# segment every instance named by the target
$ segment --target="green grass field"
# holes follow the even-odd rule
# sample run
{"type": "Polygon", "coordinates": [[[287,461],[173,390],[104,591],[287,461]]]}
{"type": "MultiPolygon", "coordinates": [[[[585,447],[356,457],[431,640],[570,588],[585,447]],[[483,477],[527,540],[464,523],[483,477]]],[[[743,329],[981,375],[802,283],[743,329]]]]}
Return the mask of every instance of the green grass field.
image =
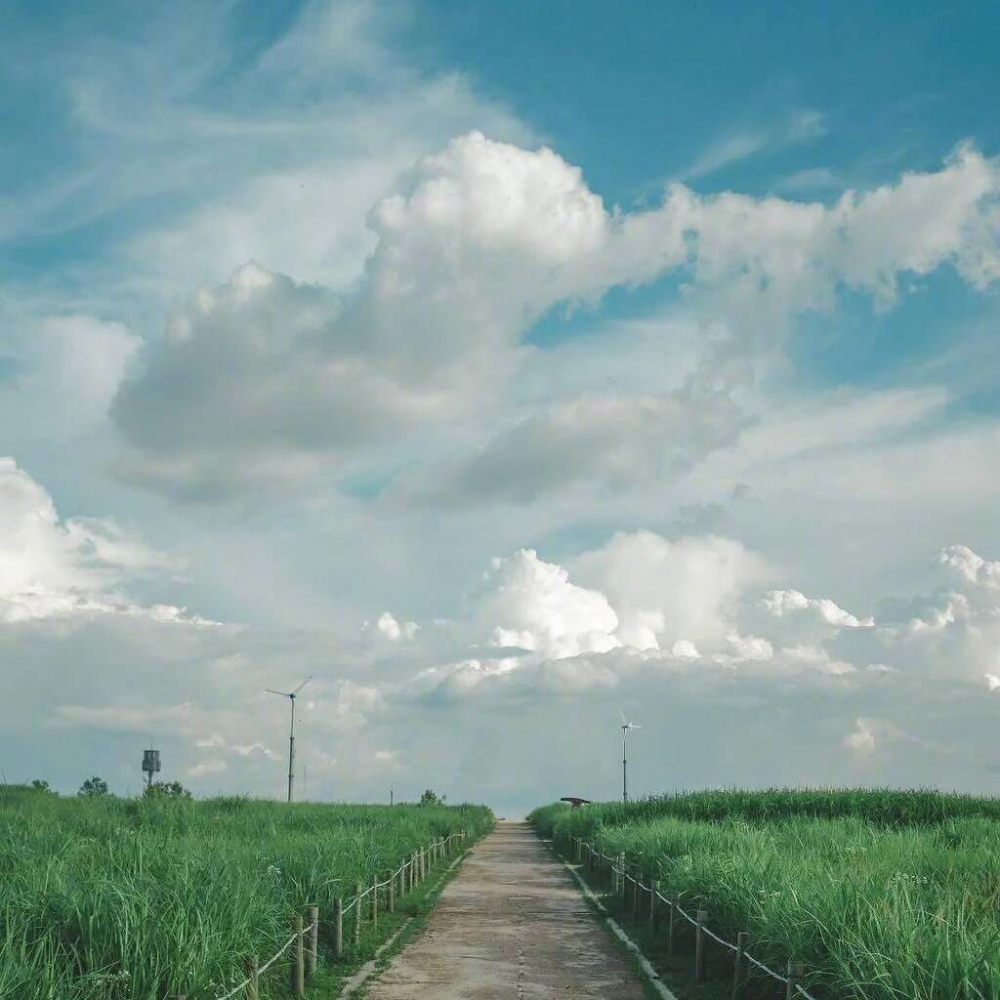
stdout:
{"type": "MultiPolygon", "coordinates": [[[[493,816],[485,807],[293,805],[228,798],[204,801],[82,800],[0,788],[0,998],[63,1000],[160,1000],[169,994],[187,994],[191,1000],[211,1000],[243,977],[246,959],[255,953],[264,961],[289,935],[290,918],[307,903],[319,904],[327,914],[335,896],[349,897],[357,880],[369,885],[375,876],[398,866],[414,849],[465,827],[471,840],[493,825],[493,816]]],[[[265,994],[283,995],[286,979],[276,975],[264,981],[265,994]]],[[[371,955],[379,939],[367,932],[355,960],[371,955]]]]}
{"type": "Polygon", "coordinates": [[[780,969],[789,957],[807,964],[807,985],[818,997],[876,1000],[997,1000],[1000,988],[1000,801],[922,792],[834,790],[800,791],[775,790],[757,793],[736,791],[695,793],[622,804],[595,805],[573,811],[563,806],[544,807],[529,817],[540,830],[568,850],[571,837],[582,837],[610,856],[623,851],[632,870],[659,879],[663,893],[680,892],[682,907],[708,909],[711,928],[733,942],[741,929],[752,933],[752,954],[780,969]]]}

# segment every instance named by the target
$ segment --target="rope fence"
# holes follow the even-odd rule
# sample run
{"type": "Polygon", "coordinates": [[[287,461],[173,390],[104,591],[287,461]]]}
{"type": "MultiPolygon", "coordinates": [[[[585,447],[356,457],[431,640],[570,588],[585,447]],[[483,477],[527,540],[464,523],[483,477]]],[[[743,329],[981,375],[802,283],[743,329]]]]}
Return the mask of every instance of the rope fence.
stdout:
{"type": "MultiPolygon", "coordinates": [[[[358,882],[348,903],[339,897],[333,899],[330,919],[321,921],[319,907],[311,904],[306,907],[306,919],[297,914],[293,919],[293,934],[263,965],[255,955],[249,959],[247,976],[227,993],[213,1000],[231,1000],[245,992],[246,1000],[260,1000],[260,977],[291,949],[290,977],[292,996],[302,998],[306,984],[315,972],[319,957],[318,939],[321,922],[332,926],[333,959],[342,960],[344,952],[343,918],[353,910],[352,938],[355,949],[360,945],[361,928],[367,908],[369,923],[376,930],[381,896],[385,912],[394,913],[396,894],[400,897],[417,888],[427,877],[432,866],[465,848],[467,831],[463,829],[446,837],[433,840],[427,845],[413,851],[410,857],[381,881],[375,881],[364,890],[358,882]],[[369,897],[369,907],[360,905],[369,897]]],[[[173,995],[166,1000],[187,1000],[187,995],[173,995]]]]}
{"type": "Polygon", "coordinates": [[[694,978],[700,983],[707,978],[706,940],[711,940],[734,955],[732,997],[736,1000],[747,981],[749,970],[753,967],[785,987],[786,1000],[800,997],[804,1000],[818,1000],[799,984],[805,970],[800,963],[789,961],[785,975],[777,972],[750,954],[748,948],[751,936],[748,932],[739,932],[736,945],[707,928],[708,912],[699,908],[693,916],[680,905],[678,894],[664,896],[659,890],[658,881],[652,878],[648,886],[628,871],[624,853],[614,857],[599,851],[581,838],[572,837],[576,850],[576,861],[595,877],[605,875],[610,885],[610,892],[628,905],[629,884],[631,884],[631,909],[633,918],[638,920],[641,912],[640,893],[644,893],[648,901],[648,916],[654,927],[658,927],[661,919],[661,903],[666,908],[668,953],[674,955],[677,917],[691,925],[695,932],[694,978]]]}

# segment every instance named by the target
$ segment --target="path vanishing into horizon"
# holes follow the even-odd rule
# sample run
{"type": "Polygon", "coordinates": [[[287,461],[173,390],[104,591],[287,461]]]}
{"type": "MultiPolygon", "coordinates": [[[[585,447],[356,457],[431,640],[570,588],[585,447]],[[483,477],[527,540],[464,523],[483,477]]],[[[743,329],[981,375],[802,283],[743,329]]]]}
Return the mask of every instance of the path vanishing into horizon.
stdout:
{"type": "Polygon", "coordinates": [[[568,870],[552,855],[526,822],[502,822],[465,857],[457,876],[445,888],[422,933],[396,956],[387,969],[366,988],[366,1000],[538,1000],[554,997],[641,1000],[645,995],[642,980],[590,908],[568,870]]]}

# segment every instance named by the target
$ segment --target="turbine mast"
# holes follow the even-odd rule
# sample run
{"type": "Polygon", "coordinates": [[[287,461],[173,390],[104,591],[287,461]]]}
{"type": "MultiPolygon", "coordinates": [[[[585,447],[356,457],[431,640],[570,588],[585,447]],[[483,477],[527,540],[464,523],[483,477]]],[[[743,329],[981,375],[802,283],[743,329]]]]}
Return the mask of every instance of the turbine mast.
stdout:
{"type": "Polygon", "coordinates": [[[265,689],[270,693],[283,697],[289,698],[291,705],[291,710],[289,744],[289,765],[287,799],[288,803],[292,803],[294,796],[295,734],[294,736],[295,708],[296,697],[301,690],[312,678],[305,679],[293,692],[284,692],[271,689],[265,689]]]}

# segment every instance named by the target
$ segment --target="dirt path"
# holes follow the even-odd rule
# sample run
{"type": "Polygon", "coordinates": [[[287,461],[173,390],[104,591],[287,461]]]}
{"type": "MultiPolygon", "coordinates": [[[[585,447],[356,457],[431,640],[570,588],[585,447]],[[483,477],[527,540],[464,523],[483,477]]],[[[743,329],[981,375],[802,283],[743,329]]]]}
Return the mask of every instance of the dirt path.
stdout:
{"type": "Polygon", "coordinates": [[[526,823],[503,822],[465,858],[459,874],[444,891],[423,935],[404,949],[365,994],[371,1000],[541,1000],[554,997],[640,1000],[646,995],[638,975],[593,915],[567,871],[554,859],[526,823]]]}

